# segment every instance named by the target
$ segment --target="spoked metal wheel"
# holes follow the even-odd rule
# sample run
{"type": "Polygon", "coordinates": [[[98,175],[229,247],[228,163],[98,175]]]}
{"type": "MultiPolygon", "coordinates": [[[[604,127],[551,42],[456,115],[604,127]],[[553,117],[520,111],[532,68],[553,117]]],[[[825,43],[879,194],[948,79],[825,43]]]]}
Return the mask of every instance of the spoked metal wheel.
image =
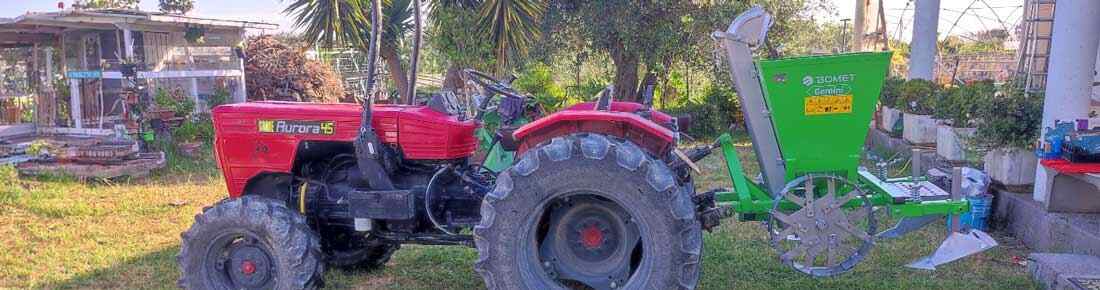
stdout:
{"type": "Polygon", "coordinates": [[[547,231],[532,232],[533,237],[539,244],[539,261],[547,275],[568,287],[584,289],[613,289],[625,284],[638,264],[632,262],[635,253],[640,254],[641,241],[637,225],[633,223],[629,214],[618,205],[608,200],[589,195],[584,195],[571,198],[562,198],[552,202],[548,215],[539,226],[547,231]]]}
{"type": "Polygon", "coordinates": [[[843,178],[826,175],[808,175],[790,181],[776,198],[771,213],[768,229],[772,246],[779,252],[781,262],[799,271],[814,276],[832,276],[850,270],[868,254],[873,245],[873,236],[876,230],[876,222],[873,213],[873,207],[868,197],[860,188],[843,178]]]}
{"type": "Polygon", "coordinates": [[[274,289],[276,266],[267,245],[262,244],[260,240],[255,234],[247,232],[229,232],[217,237],[207,250],[205,259],[209,264],[210,269],[216,269],[216,274],[210,277],[231,289],[274,289]]]}

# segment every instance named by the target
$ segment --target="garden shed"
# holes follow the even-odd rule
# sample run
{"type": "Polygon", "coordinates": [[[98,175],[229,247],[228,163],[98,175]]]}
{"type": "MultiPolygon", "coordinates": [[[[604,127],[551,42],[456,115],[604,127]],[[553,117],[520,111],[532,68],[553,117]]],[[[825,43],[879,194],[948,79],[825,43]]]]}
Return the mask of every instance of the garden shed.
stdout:
{"type": "MultiPolygon", "coordinates": [[[[14,18],[0,18],[0,115],[0,159],[0,163],[10,163],[28,158],[17,158],[32,140],[63,140],[97,138],[130,139],[140,130],[140,123],[131,113],[135,111],[133,97],[127,98],[126,91],[151,96],[163,91],[170,91],[193,99],[196,111],[205,110],[209,99],[217,95],[234,102],[244,101],[246,92],[242,53],[239,48],[248,30],[267,31],[277,29],[276,24],[216,19],[123,9],[66,9],[52,12],[30,12],[14,18]],[[133,83],[123,76],[133,72],[133,83]]],[[[79,142],[79,144],[97,144],[97,142],[79,142]]]]}

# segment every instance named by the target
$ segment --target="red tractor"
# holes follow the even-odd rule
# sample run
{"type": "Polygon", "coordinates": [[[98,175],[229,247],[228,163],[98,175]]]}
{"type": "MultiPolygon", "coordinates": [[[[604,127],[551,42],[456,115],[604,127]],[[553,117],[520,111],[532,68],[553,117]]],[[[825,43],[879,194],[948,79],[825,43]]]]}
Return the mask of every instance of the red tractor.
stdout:
{"type": "MultiPolygon", "coordinates": [[[[632,285],[648,289],[692,288],[697,282],[702,240],[690,174],[673,152],[677,141],[676,119],[638,103],[614,102],[606,95],[597,103],[582,103],[514,129],[502,125],[497,143],[520,156],[512,167],[492,173],[474,160],[479,122],[431,105],[373,105],[365,111],[370,122],[361,123],[364,108],[354,104],[322,104],[258,102],[215,107],[216,151],[231,197],[203,211],[183,237],[180,259],[183,274],[180,285],[189,289],[294,289],[318,286],[325,266],[373,268],[384,264],[402,243],[476,246],[480,255],[476,268],[491,289],[540,289],[575,285],[607,290],[632,285]],[[358,145],[361,131],[373,137],[358,145]]],[[[505,103],[522,102],[524,97],[501,82],[474,71],[468,72],[505,103]]],[[[515,106],[498,105],[498,111],[515,106]]]]}
{"type": "MultiPolygon", "coordinates": [[[[230,197],[204,210],[182,237],[180,286],[186,289],[304,289],[320,287],[325,267],[381,267],[402,244],[457,245],[476,247],[480,257],[475,266],[490,289],[592,288],[597,289],[691,289],[698,283],[702,242],[699,210],[713,209],[713,202],[696,202],[686,155],[675,154],[679,120],[639,103],[614,102],[609,91],[596,102],[580,104],[518,127],[509,125],[524,116],[526,97],[503,82],[469,69],[467,73],[488,95],[465,111],[453,98],[437,96],[424,105],[325,104],[262,102],[225,105],[214,108],[215,147],[230,197]],[[479,146],[477,132],[487,111],[501,119],[487,151],[502,149],[519,155],[511,166],[495,172],[474,156],[479,146]]],[[[372,25],[367,88],[373,88],[380,25],[372,25]]],[[[378,0],[372,2],[372,23],[378,23],[378,0]]]]}

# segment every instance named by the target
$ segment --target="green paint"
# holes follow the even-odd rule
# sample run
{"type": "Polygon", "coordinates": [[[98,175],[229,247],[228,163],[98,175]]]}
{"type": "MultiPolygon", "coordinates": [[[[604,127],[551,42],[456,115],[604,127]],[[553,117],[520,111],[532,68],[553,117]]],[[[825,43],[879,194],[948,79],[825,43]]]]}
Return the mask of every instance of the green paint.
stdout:
{"type": "Polygon", "coordinates": [[[869,52],[819,56],[800,57],[775,60],[761,60],[756,62],[777,138],[787,169],[786,176],[788,181],[800,176],[811,173],[830,174],[854,178],[870,123],[889,65],[891,52],[869,52]],[[822,101],[850,98],[848,107],[813,105],[822,101]],[[822,113],[822,109],[834,111],[822,113]]]}
{"type": "MultiPolygon", "coordinates": [[[[968,201],[934,201],[895,203],[886,188],[894,188],[890,183],[912,181],[908,178],[881,180],[857,170],[872,117],[890,61],[891,52],[870,52],[756,61],[757,66],[778,143],[786,165],[786,182],[807,174],[827,174],[844,177],[870,195],[869,200],[873,205],[888,208],[890,214],[899,217],[913,217],[927,215],[961,214],[969,209],[968,201]]],[[[732,208],[742,220],[764,220],[774,205],[773,194],[747,178],[730,135],[725,133],[718,138],[734,191],[716,193],[716,199],[720,205],[732,208]]],[[[796,210],[799,206],[783,199],[779,204],[780,208],[796,210]]],[[[856,198],[842,207],[852,209],[862,206],[862,201],[856,198]]]]}

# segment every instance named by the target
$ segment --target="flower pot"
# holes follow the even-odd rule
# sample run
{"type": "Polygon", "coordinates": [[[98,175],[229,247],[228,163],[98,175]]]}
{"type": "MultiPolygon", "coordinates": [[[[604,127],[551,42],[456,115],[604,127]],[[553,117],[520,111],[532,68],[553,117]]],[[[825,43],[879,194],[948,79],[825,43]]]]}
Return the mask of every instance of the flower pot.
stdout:
{"type": "Polygon", "coordinates": [[[969,139],[973,137],[976,132],[976,128],[957,128],[942,124],[937,127],[936,149],[937,155],[946,160],[952,162],[962,162],[967,160],[967,146],[969,139]]]}
{"type": "Polygon", "coordinates": [[[932,144],[936,142],[937,128],[937,121],[930,115],[920,115],[907,113],[903,113],[903,130],[902,135],[905,140],[913,144],[932,144]]]}
{"type": "Polygon", "coordinates": [[[1016,148],[999,148],[990,151],[984,156],[985,172],[990,175],[990,178],[1006,186],[1025,186],[1034,183],[1035,173],[1038,160],[1032,151],[1016,148]]]}
{"type": "Polygon", "coordinates": [[[879,128],[883,131],[889,133],[898,133],[894,131],[900,131],[898,126],[902,118],[902,114],[901,111],[896,109],[885,106],[882,106],[881,113],[879,128]]]}
{"type": "Polygon", "coordinates": [[[181,143],[177,145],[178,153],[186,157],[194,158],[198,156],[203,144],[200,142],[187,142],[185,143],[181,143]]]}

